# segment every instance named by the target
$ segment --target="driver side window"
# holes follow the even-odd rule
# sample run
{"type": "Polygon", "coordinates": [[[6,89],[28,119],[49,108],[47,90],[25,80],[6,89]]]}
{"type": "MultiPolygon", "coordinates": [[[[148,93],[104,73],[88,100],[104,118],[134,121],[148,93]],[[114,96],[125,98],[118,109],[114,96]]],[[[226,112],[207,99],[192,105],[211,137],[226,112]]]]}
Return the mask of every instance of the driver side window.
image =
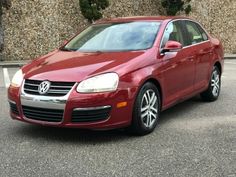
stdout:
{"type": "Polygon", "coordinates": [[[183,35],[181,31],[181,29],[179,25],[178,21],[173,22],[169,23],[165,30],[162,41],[161,46],[161,48],[164,48],[167,42],[170,41],[175,41],[181,43],[184,47],[184,42],[183,35]]]}

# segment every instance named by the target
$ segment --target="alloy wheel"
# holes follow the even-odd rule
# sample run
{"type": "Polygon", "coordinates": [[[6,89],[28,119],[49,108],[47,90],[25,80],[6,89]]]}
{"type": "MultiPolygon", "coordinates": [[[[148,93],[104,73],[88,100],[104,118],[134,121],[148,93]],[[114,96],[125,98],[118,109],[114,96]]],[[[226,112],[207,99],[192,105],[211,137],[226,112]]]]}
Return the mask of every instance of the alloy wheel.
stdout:
{"type": "Polygon", "coordinates": [[[141,105],[141,118],[143,125],[147,128],[151,128],[157,120],[158,116],[158,98],[154,90],[150,89],[144,93],[144,94],[142,98],[141,105]]]}
{"type": "Polygon", "coordinates": [[[216,98],[219,94],[220,90],[220,75],[218,71],[216,70],[214,70],[212,74],[211,85],[212,89],[212,93],[216,98]]]}

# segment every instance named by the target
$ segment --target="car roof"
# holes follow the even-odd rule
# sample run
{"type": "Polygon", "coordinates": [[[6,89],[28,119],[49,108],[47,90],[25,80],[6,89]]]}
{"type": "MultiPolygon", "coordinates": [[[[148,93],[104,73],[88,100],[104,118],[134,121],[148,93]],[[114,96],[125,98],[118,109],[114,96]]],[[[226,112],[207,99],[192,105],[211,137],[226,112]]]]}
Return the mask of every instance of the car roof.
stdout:
{"type": "Polygon", "coordinates": [[[139,21],[165,21],[165,20],[169,21],[177,19],[190,19],[190,18],[179,16],[134,16],[130,17],[126,17],[110,18],[104,18],[99,20],[95,22],[95,24],[108,23],[120,23],[124,22],[139,21]]]}

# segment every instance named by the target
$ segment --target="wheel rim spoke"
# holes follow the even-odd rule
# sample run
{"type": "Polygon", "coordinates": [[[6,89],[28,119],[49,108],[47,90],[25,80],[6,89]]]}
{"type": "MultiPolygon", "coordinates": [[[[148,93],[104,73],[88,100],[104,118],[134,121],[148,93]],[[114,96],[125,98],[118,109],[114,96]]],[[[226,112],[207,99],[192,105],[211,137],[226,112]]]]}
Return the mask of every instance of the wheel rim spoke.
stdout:
{"type": "Polygon", "coordinates": [[[150,126],[150,120],[151,122],[150,118],[150,114],[149,116],[148,114],[147,119],[146,125],[149,126],[150,126]]]}
{"type": "Polygon", "coordinates": [[[142,107],[141,110],[141,112],[147,111],[149,107],[148,104],[146,107],[142,107]]]}
{"type": "Polygon", "coordinates": [[[148,101],[147,95],[145,93],[144,98],[146,102],[146,104],[150,103],[148,101]]]}
{"type": "Polygon", "coordinates": [[[214,85],[213,90],[213,94],[216,95],[216,87],[214,85]]]}
{"type": "Polygon", "coordinates": [[[148,111],[144,112],[146,113],[141,114],[141,118],[145,118],[148,114],[148,111]]]}
{"type": "Polygon", "coordinates": [[[156,104],[157,98],[155,95],[153,102],[152,100],[150,107],[151,106],[152,107],[156,104]]]}
{"type": "Polygon", "coordinates": [[[150,103],[151,98],[150,97],[150,93],[149,89],[146,93],[148,99],[148,103],[150,103]]]}
{"type": "Polygon", "coordinates": [[[150,103],[151,105],[154,100],[155,98],[155,93],[153,93],[150,99],[150,103]]]}
{"type": "Polygon", "coordinates": [[[152,106],[150,107],[153,112],[158,113],[158,110],[152,106]]]}
{"type": "Polygon", "coordinates": [[[215,81],[216,84],[219,83],[219,75],[217,75],[215,81]]]}
{"type": "Polygon", "coordinates": [[[150,117],[154,117],[152,118],[156,119],[156,114],[155,114],[152,112],[150,112],[150,117]]]}

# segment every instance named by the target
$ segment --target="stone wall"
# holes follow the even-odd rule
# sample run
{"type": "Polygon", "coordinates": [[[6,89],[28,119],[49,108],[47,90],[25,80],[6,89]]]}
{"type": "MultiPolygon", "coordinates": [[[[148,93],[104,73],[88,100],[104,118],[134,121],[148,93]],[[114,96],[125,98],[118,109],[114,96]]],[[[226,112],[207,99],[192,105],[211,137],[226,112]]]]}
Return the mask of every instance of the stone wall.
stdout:
{"type": "MultiPolygon", "coordinates": [[[[5,60],[25,60],[32,59],[48,52],[56,48],[66,39],[72,36],[90,24],[83,17],[80,12],[79,4],[79,0],[25,0],[21,1],[17,0],[12,0],[12,7],[9,11],[4,11],[3,20],[5,35],[5,48],[4,52],[5,60]]],[[[236,0],[226,0],[222,1],[216,0],[192,0],[192,11],[190,16],[200,21],[213,36],[220,38],[224,44],[226,53],[236,53],[236,35],[235,31],[236,21],[234,17],[236,10],[236,0]]],[[[161,8],[160,1],[152,0],[110,0],[110,6],[104,10],[104,17],[117,17],[128,16],[151,15],[156,15],[163,14],[163,9],[161,8]]]]}
{"type": "Polygon", "coordinates": [[[213,37],[216,37],[220,39],[223,43],[225,49],[225,53],[236,53],[236,20],[235,16],[236,10],[236,1],[234,0],[226,0],[222,1],[218,0],[207,0],[209,1],[201,0],[192,0],[192,5],[193,9],[190,15],[193,18],[197,20],[203,24],[203,25],[213,37]]]}
{"type": "Polygon", "coordinates": [[[60,45],[61,41],[71,35],[72,35],[80,28],[84,25],[83,18],[79,13],[80,10],[78,9],[77,0],[73,2],[67,3],[63,0],[23,0],[25,1],[12,0],[12,6],[10,10],[6,11],[3,16],[3,21],[5,36],[5,48],[4,55],[6,60],[15,60],[32,59],[40,55],[44,54],[60,45]]]}

